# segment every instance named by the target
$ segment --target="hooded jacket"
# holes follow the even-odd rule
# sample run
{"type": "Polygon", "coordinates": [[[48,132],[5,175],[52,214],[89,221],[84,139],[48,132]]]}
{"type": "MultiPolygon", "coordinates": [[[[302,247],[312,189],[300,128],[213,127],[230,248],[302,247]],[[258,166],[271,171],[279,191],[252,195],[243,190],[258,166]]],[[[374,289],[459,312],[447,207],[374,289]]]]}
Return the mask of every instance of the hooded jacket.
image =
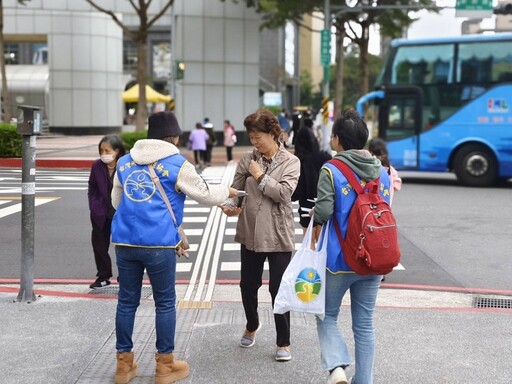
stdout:
{"type": "MultiPolygon", "coordinates": [[[[320,172],[318,187],[318,197],[314,211],[314,221],[321,224],[328,223],[323,230],[328,230],[327,263],[327,268],[331,273],[353,272],[344,260],[344,255],[337,237],[332,218],[335,214],[344,238],[346,233],[349,214],[357,195],[344,175],[332,164],[326,163],[320,172]]],[[[378,159],[365,150],[349,150],[337,153],[334,157],[344,162],[353,170],[363,186],[368,182],[380,178],[379,192],[389,204],[390,180],[386,170],[378,159]]]]}
{"type": "Polygon", "coordinates": [[[165,203],[151,178],[147,165],[152,163],[170,202],[177,221],[178,226],[182,223],[185,197],[189,196],[201,204],[213,206],[221,203],[226,200],[229,194],[228,187],[221,185],[208,185],[196,172],[194,166],[187,161],[179,152],[178,148],[172,144],[162,140],[147,139],[137,141],[129,154],[122,157],[118,162],[112,195],[112,204],[116,210],[112,225],[112,243],[119,245],[145,247],[169,247],[174,248],[179,245],[180,241],[176,226],[165,203]]]}

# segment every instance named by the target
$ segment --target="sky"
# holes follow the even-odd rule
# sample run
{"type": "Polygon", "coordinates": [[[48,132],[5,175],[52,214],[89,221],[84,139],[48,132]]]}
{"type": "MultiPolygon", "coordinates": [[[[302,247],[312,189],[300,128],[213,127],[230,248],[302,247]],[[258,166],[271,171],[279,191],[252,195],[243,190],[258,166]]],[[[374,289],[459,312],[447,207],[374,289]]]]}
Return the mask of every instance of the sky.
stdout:
{"type": "MultiPolygon", "coordinates": [[[[418,19],[411,26],[408,31],[407,38],[412,39],[420,38],[457,36],[461,34],[461,26],[463,21],[468,18],[455,16],[455,8],[456,0],[437,0],[437,5],[441,7],[448,7],[437,14],[424,10],[414,13],[414,17],[418,19]]],[[[380,46],[380,39],[376,30],[371,33],[369,51],[373,54],[379,54],[380,46]]],[[[490,18],[482,22],[482,27],[492,28],[494,19],[490,18]]]]}

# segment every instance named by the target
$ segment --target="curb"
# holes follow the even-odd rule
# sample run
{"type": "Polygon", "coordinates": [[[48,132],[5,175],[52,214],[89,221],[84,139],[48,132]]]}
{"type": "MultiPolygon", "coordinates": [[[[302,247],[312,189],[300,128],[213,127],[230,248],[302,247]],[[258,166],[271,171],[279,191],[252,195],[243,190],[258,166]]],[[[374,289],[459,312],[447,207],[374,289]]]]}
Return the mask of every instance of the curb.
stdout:
{"type": "MultiPolygon", "coordinates": [[[[45,168],[65,168],[86,169],[90,169],[94,161],[93,159],[82,159],[84,160],[76,159],[36,159],[36,167],[45,168]]],[[[22,158],[2,158],[0,161],[0,167],[22,168],[22,158]]]]}

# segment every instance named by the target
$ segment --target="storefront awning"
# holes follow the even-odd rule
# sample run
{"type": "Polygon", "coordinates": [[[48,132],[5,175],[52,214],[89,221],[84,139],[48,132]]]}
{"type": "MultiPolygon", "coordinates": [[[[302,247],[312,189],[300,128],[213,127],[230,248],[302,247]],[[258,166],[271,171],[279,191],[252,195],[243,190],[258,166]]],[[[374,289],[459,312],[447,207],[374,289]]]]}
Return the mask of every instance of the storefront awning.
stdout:
{"type": "MultiPolygon", "coordinates": [[[[166,103],[170,102],[171,98],[169,95],[165,95],[161,94],[152,88],[148,85],[145,86],[146,92],[146,98],[147,102],[151,102],[155,103],[162,102],[166,102],[166,103]]],[[[125,103],[133,103],[138,102],[139,96],[139,85],[137,84],[122,93],[122,98],[125,103]]]]}

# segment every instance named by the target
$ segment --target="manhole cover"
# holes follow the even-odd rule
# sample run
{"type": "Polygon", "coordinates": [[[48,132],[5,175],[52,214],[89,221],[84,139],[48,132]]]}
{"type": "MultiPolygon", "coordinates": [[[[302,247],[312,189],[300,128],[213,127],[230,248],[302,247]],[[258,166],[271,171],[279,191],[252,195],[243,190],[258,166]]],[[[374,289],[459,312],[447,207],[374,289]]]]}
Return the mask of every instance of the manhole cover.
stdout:
{"type": "Polygon", "coordinates": [[[473,304],[472,304],[474,308],[499,308],[508,309],[512,308],[512,299],[499,298],[479,297],[474,297],[473,300],[473,304]]]}
{"type": "MultiPolygon", "coordinates": [[[[94,295],[111,296],[117,296],[119,291],[119,287],[117,286],[108,286],[103,288],[95,289],[91,290],[88,294],[94,295]]],[[[151,296],[152,294],[152,290],[151,286],[143,286],[141,292],[141,298],[147,298],[151,296]]]]}

